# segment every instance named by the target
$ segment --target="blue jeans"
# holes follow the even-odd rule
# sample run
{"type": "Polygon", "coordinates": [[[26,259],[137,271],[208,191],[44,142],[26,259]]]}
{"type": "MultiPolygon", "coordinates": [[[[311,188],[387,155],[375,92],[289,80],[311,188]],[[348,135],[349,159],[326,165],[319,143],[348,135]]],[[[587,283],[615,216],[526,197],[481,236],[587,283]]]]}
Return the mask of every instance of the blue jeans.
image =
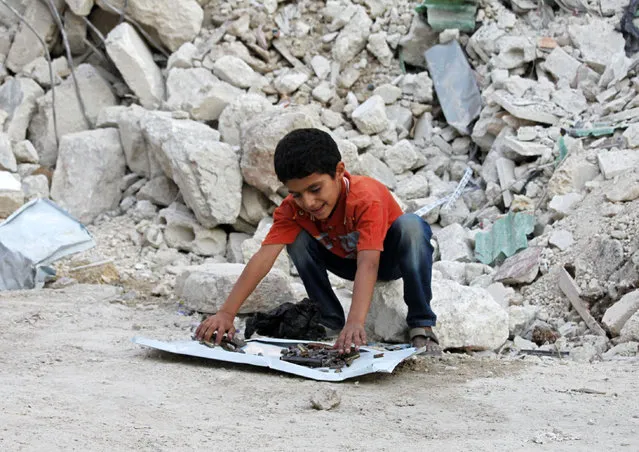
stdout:
{"type": "MultiPolygon", "coordinates": [[[[431,226],[415,214],[404,214],[395,220],[387,232],[384,242],[384,250],[381,254],[378,272],[378,280],[387,281],[403,278],[404,286],[404,300],[408,307],[407,323],[409,328],[435,326],[437,317],[429,305],[432,297],[431,284],[433,248],[430,241],[432,235],[431,226]]],[[[301,231],[293,244],[287,245],[287,250],[293,261],[305,286],[308,296],[319,304],[322,316],[322,322],[327,328],[342,329],[345,323],[344,311],[329,282],[327,270],[342,278],[353,281],[357,270],[357,259],[346,259],[333,254],[307,232],[301,231]]]]}

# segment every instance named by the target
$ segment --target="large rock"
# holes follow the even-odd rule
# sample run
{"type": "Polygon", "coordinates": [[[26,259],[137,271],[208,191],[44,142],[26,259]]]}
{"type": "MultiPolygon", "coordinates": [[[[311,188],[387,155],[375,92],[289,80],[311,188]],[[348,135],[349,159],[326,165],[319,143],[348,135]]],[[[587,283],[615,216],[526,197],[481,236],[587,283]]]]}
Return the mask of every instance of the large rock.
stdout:
{"type": "Polygon", "coordinates": [[[151,115],[170,118],[170,113],[156,111],[150,112],[137,105],[132,105],[131,107],[121,110],[119,115],[115,122],[119,129],[121,140],[125,154],[127,165],[133,172],[148,179],[163,175],[162,169],[154,153],[150,151],[149,145],[145,139],[141,124],[142,119],[147,115],[151,115]]]}
{"type": "Polygon", "coordinates": [[[167,80],[167,105],[174,110],[183,110],[189,112],[193,119],[205,121],[217,120],[225,108],[241,96],[245,92],[225,82],[219,80],[209,71],[203,68],[187,69],[175,68],[170,71],[167,80]]]}
{"type": "MultiPolygon", "coordinates": [[[[178,4],[175,0],[111,0],[107,2],[122,11],[126,3],[127,13],[141,23],[155,29],[162,42],[174,53],[182,44],[192,41],[200,32],[204,16],[202,6],[195,0],[180,0],[178,4]]],[[[113,14],[115,12],[106,3],[100,0],[95,1],[104,10],[113,14]]]]}
{"type": "Polygon", "coordinates": [[[315,127],[320,125],[319,119],[311,115],[304,109],[286,109],[263,113],[242,127],[242,151],[241,166],[242,174],[246,182],[268,195],[274,194],[282,185],[275,173],[273,165],[274,152],[278,142],[288,133],[296,129],[315,127]]]}
{"type": "Polygon", "coordinates": [[[353,121],[361,133],[371,135],[383,132],[388,128],[389,122],[387,117],[384,99],[378,95],[374,95],[367,100],[353,111],[352,116],[353,121]]]}
{"type": "Polygon", "coordinates": [[[80,221],[86,223],[92,222],[99,214],[117,208],[121,198],[120,182],[126,171],[126,166],[124,154],[117,129],[108,128],[69,134],[63,137],[60,143],[60,149],[51,187],[51,197],[80,221]]]}
{"type": "MultiPolygon", "coordinates": [[[[200,312],[215,313],[222,306],[245,267],[241,264],[203,264],[205,265],[187,267],[177,278],[175,289],[176,294],[187,307],[200,312]]],[[[266,312],[286,302],[292,302],[294,298],[290,282],[287,276],[277,269],[270,271],[249,297],[239,311],[240,315],[257,312],[266,312]]]]}
{"type": "Polygon", "coordinates": [[[44,91],[37,83],[30,79],[26,78],[9,78],[0,88],[0,109],[4,110],[8,116],[5,122],[4,131],[8,133],[11,140],[15,142],[24,140],[27,134],[27,130],[32,119],[37,109],[37,99],[44,95],[44,91]]]}
{"type": "MultiPolygon", "coordinates": [[[[63,137],[67,134],[87,130],[94,125],[102,108],[115,105],[117,100],[113,93],[109,84],[92,65],[82,64],[76,70],[76,76],[87,116],[91,124],[87,124],[78,100],[72,78],[68,78],[57,87],[55,92],[56,96],[55,105],[59,137],[63,137]]],[[[58,148],[57,150],[53,116],[53,108],[52,94],[49,92],[38,100],[38,110],[29,127],[29,138],[39,153],[41,165],[52,166],[56,163],[58,148]]]]}
{"type": "Polygon", "coordinates": [[[233,224],[240,213],[242,180],[237,155],[229,145],[219,142],[219,134],[206,125],[188,120],[175,120],[155,115],[147,115],[140,122],[145,137],[165,174],[176,183],[187,205],[191,208],[202,225],[211,228],[221,224],[233,224]]]}
{"type": "Polygon", "coordinates": [[[332,55],[334,60],[344,65],[357,56],[361,51],[365,49],[370,33],[370,29],[373,23],[363,7],[358,6],[357,11],[346,26],[342,29],[335,42],[332,49],[332,55]]]}
{"type": "Polygon", "coordinates": [[[602,319],[603,326],[604,325],[612,335],[619,335],[622,329],[626,323],[635,313],[639,311],[639,290],[636,290],[625,295],[617,302],[607,309],[602,319]]]}
{"type": "MultiPolygon", "coordinates": [[[[437,325],[434,330],[438,337],[440,344],[444,349],[461,348],[476,350],[493,350],[498,348],[508,339],[509,331],[508,313],[492,297],[485,289],[463,286],[451,280],[434,280],[432,284],[433,297],[431,305],[438,318],[437,325]]],[[[403,298],[403,283],[399,280],[393,282],[377,284],[366,323],[367,329],[372,336],[388,341],[404,342],[408,339],[406,319],[408,310],[403,298]]]]}
{"type": "Polygon", "coordinates": [[[224,109],[219,118],[218,129],[221,135],[221,140],[233,146],[239,146],[241,142],[240,135],[241,127],[261,113],[274,111],[277,109],[264,96],[257,94],[250,93],[244,94],[238,97],[224,109]]]}
{"type": "Polygon", "coordinates": [[[161,175],[149,181],[137,192],[136,196],[138,200],[147,200],[158,206],[168,206],[174,202],[179,194],[179,190],[173,181],[169,179],[165,176],[161,175]]]}
{"type": "Polygon", "coordinates": [[[203,256],[225,256],[227,245],[227,234],[222,228],[215,228],[211,229],[201,226],[191,211],[184,204],[174,203],[167,208],[160,211],[159,216],[160,221],[164,226],[164,240],[169,247],[203,256]]]}
{"type": "Polygon", "coordinates": [[[615,184],[605,190],[605,195],[608,200],[614,202],[625,202],[632,201],[639,198],[639,171],[635,167],[634,172],[626,174],[615,184]]]}
{"type": "MultiPolygon", "coordinates": [[[[25,24],[21,22],[12,44],[5,64],[9,69],[15,73],[20,72],[24,65],[41,56],[45,56],[45,50],[36,35],[25,24]]],[[[25,21],[28,22],[45,42],[50,51],[57,41],[56,36],[57,28],[46,1],[31,1],[28,5],[25,11],[24,16],[25,21]]],[[[58,11],[62,11],[64,4],[64,0],[54,0],[53,2],[58,11]]]]}
{"type": "MultiPolygon", "coordinates": [[[[248,263],[249,261],[261,247],[261,244],[266,237],[273,224],[273,219],[270,217],[266,217],[260,221],[253,237],[246,240],[241,244],[241,250],[243,257],[243,262],[248,263]]],[[[273,266],[274,269],[278,269],[287,275],[290,273],[291,265],[287,252],[281,252],[277,258],[273,266]]]]}
{"type": "Polygon", "coordinates": [[[164,81],[161,71],[154,61],[151,52],[137,32],[130,24],[124,22],[112,30],[108,35],[106,41],[106,49],[109,56],[122,75],[127,84],[139,99],[142,106],[149,109],[154,109],[160,106],[164,98],[164,81]]]}

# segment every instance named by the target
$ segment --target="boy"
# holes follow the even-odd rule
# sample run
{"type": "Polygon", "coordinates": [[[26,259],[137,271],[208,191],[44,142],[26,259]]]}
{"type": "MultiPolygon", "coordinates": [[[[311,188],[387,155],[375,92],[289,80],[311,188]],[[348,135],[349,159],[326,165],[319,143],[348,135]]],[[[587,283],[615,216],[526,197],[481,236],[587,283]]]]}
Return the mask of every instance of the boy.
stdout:
{"type": "Polygon", "coordinates": [[[251,258],[225,302],[216,315],[208,318],[197,328],[196,337],[209,341],[215,331],[218,345],[226,332],[231,339],[235,332],[233,321],[242,304],[272,267],[280,252],[286,247],[311,299],[318,303],[323,325],[329,329],[342,330],[334,347],[343,353],[367,343],[364,327],[376,280],[404,279],[404,298],[408,308],[407,320],[412,345],[433,356],[442,353],[431,327],[436,324],[436,316],[430,308],[432,259],[431,230],[427,223],[414,214],[404,214],[386,187],[372,178],[350,175],[346,170],[336,143],[329,134],[317,129],[297,129],[285,136],[277,145],[274,157],[275,171],[279,180],[288,187],[289,194],[274,213],[274,222],[259,251],[251,258]],[[342,307],[330,285],[327,270],[354,283],[351,309],[346,320],[342,307]]]}

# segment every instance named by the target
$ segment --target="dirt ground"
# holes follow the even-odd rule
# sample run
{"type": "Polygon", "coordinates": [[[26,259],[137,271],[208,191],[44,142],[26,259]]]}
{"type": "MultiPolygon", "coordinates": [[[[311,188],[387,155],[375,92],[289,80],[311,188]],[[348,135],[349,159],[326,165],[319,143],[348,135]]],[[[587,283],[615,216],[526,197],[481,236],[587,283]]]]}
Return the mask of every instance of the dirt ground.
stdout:
{"type": "Polygon", "coordinates": [[[184,339],[197,318],[181,315],[172,303],[149,304],[124,299],[110,286],[75,285],[67,289],[0,293],[0,450],[173,450],[206,449],[233,450],[396,450],[401,444],[411,449],[425,445],[440,450],[639,450],[639,360],[631,360],[582,364],[548,358],[501,359],[448,355],[441,359],[416,359],[402,365],[394,374],[367,376],[356,381],[334,384],[319,383],[270,371],[176,356],[142,348],[129,342],[135,334],[161,339],[184,339]],[[336,388],[342,403],[331,411],[313,411],[308,400],[317,389],[336,388]]]}

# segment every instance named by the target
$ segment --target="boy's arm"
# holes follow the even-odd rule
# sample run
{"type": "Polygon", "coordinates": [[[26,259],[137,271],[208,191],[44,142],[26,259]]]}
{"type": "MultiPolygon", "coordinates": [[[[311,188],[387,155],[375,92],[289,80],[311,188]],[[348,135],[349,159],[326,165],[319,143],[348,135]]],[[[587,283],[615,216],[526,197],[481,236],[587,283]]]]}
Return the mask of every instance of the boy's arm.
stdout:
{"type": "Polygon", "coordinates": [[[380,251],[374,250],[363,250],[358,252],[357,263],[357,267],[354,284],[352,304],[348,316],[346,324],[337,341],[334,347],[342,353],[350,353],[351,345],[354,344],[357,350],[360,346],[366,344],[366,335],[364,327],[365,322],[370,306],[375,285],[377,278],[380,256],[380,251]]]}
{"type": "Polygon", "coordinates": [[[218,331],[216,338],[216,343],[220,344],[224,334],[227,333],[231,340],[235,332],[233,321],[237,313],[245,301],[253,292],[257,286],[270,270],[278,256],[285,246],[284,244],[272,244],[270,245],[263,245],[254,256],[250,259],[224,303],[215,315],[208,318],[200,324],[196,331],[196,337],[201,340],[209,341],[213,334],[218,331]]]}

